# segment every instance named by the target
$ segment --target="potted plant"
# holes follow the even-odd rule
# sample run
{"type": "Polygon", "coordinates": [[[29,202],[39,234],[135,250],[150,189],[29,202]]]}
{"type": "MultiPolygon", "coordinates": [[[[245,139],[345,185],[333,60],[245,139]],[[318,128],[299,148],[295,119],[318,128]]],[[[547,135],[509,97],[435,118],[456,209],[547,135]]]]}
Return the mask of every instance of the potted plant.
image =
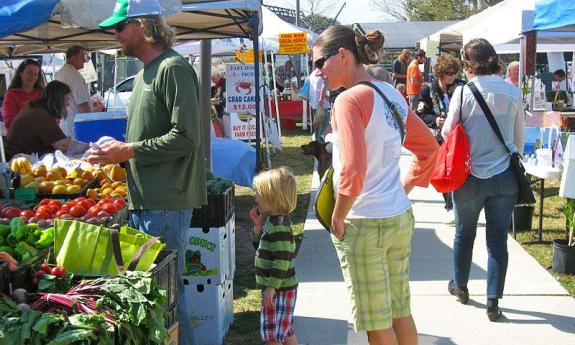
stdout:
{"type": "Polygon", "coordinates": [[[563,212],[566,218],[567,235],[567,239],[555,239],[553,242],[553,260],[552,267],[553,271],[560,273],[575,274],[575,240],[574,236],[575,220],[575,199],[566,199],[566,203],[563,208],[563,212]]]}

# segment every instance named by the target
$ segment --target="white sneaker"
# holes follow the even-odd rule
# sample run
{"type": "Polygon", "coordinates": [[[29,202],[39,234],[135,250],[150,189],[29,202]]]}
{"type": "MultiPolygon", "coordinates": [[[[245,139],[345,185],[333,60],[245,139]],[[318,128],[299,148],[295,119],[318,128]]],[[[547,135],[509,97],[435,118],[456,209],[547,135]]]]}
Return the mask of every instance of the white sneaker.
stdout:
{"type": "Polygon", "coordinates": [[[448,210],[446,214],[446,217],[444,221],[444,224],[453,225],[455,225],[455,215],[453,210],[448,210]]]}

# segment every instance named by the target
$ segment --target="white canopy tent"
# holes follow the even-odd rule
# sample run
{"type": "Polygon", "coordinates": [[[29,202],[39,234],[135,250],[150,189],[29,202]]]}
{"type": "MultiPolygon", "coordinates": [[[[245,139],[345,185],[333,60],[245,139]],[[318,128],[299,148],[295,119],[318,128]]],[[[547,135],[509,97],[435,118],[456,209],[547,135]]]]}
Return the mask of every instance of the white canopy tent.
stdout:
{"type": "MultiPolygon", "coordinates": [[[[439,47],[448,50],[456,50],[473,38],[485,38],[492,44],[498,53],[517,53],[521,50],[519,42],[523,32],[531,30],[525,29],[533,25],[535,0],[505,0],[500,3],[488,8],[481,12],[464,20],[447,27],[419,41],[422,47],[426,47],[429,41],[439,42],[439,47]]],[[[537,51],[544,52],[575,51],[575,35],[571,32],[542,32],[538,37],[537,51]]]]}

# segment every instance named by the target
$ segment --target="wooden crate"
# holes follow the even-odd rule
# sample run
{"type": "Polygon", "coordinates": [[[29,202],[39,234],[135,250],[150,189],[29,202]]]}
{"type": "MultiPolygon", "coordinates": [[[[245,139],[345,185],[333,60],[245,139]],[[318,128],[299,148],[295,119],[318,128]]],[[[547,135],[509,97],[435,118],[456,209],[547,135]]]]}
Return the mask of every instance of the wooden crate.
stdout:
{"type": "Polygon", "coordinates": [[[176,321],[168,330],[168,332],[170,336],[170,339],[166,341],[165,345],[178,345],[178,324],[176,321]]]}

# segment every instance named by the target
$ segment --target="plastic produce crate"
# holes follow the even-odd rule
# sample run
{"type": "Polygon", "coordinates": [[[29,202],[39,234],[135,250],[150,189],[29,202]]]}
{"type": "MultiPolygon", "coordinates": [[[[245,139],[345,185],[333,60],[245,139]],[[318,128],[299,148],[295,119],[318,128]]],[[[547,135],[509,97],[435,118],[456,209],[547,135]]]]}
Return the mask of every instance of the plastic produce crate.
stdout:
{"type": "Polygon", "coordinates": [[[19,288],[23,288],[30,292],[36,291],[37,287],[32,285],[32,267],[39,265],[45,258],[47,251],[44,251],[27,262],[21,264],[14,270],[10,271],[10,277],[9,284],[11,284],[12,290],[19,288]]]}
{"type": "Polygon", "coordinates": [[[170,311],[177,306],[177,301],[178,263],[177,252],[164,250],[158,256],[156,260],[156,266],[151,271],[158,287],[166,291],[167,299],[166,309],[170,311]]]}
{"type": "Polygon", "coordinates": [[[9,266],[8,262],[4,261],[0,261],[0,293],[2,293],[9,294],[10,274],[9,266]]]}
{"type": "Polygon", "coordinates": [[[228,221],[231,217],[234,211],[234,187],[230,187],[222,194],[214,195],[208,194],[208,204],[193,210],[193,214],[190,226],[191,228],[210,227],[218,227],[225,226],[228,221]]]}

